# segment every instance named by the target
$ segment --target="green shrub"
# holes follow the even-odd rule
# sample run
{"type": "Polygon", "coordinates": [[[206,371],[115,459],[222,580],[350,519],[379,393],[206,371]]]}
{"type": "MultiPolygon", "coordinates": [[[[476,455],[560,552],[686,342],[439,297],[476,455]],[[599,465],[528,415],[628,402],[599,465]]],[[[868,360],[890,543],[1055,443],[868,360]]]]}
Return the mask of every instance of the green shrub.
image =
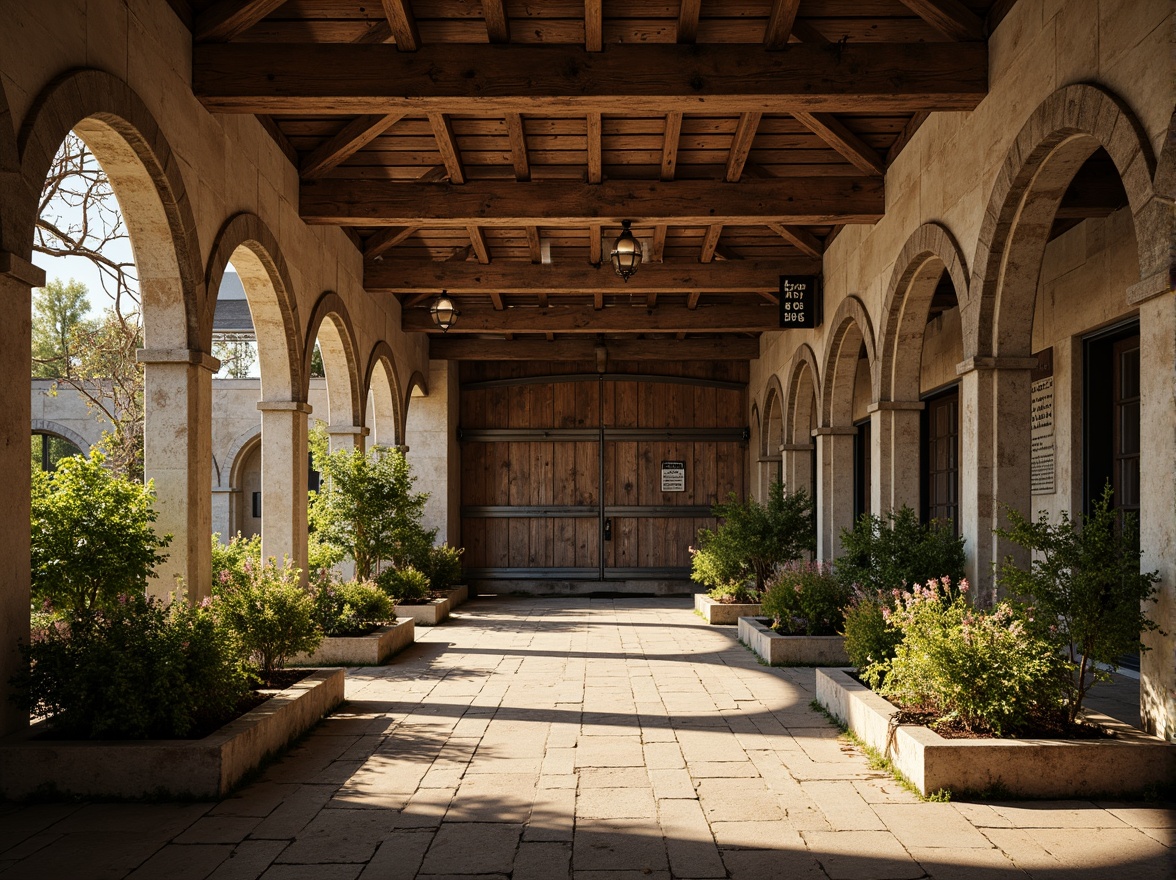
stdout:
{"type": "Polygon", "coordinates": [[[426,599],[429,594],[429,580],[427,575],[412,566],[407,566],[403,568],[388,568],[377,577],[377,583],[381,590],[397,604],[407,604],[418,603],[426,599]]]}
{"type": "Polygon", "coordinates": [[[782,634],[828,636],[838,634],[844,623],[844,611],[853,594],[836,579],[829,565],[818,561],[809,563],[790,563],[779,568],[770,580],[761,601],[764,614],[773,618],[773,628],[782,634]]]}
{"type": "Polygon", "coordinates": [[[255,567],[261,565],[261,540],[260,535],[244,538],[239,531],[227,544],[221,544],[219,532],[213,534],[211,551],[213,584],[226,584],[231,582],[237,586],[245,585],[246,579],[246,562],[255,567]]]}
{"type": "Polygon", "coordinates": [[[1089,515],[1081,518],[1081,528],[1063,511],[1059,525],[1051,525],[1044,511],[1036,524],[1009,508],[1010,530],[997,529],[997,533],[1034,552],[1035,558],[1027,572],[1006,561],[1000,570],[999,582],[1008,592],[1033,604],[1050,637],[1067,656],[1072,671],[1069,704],[1071,720],[1077,716],[1089,688],[1098,681],[1110,681],[1106,667],[1117,670],[1120,656],[1148,649],[1140,641],[1141,632],[1156,630],[1158,625],[1145,614],[1144,603],[1155,600],[1158,572],[1141,573],[1136,519],[1130,514],[1121,515],[1112,508],[1113,494],[1109,483],[1089,515]]]}
{"type": "Polygon", "coordinates": [[[283,666],[295,654],[314,651],[322,640],[322,631],[315,620],[315,605],[313,597],[299,584],[300,572],[288,560],[280,566],[271,559],[259,566],[247,561],[243,564],[241,583],[232,579],[214,583],[215,608],[220,617],[236,636],[244,656],[257,665],[266,682],[271,681],[275,670],[283,666]]]}
{"type": "MultiPolygon", "coordinates": [[[[893,657],[897,646],[901,639],[901,632],[888,626],[886,616],[893,608],[893,597],[889,598],[885,594],[855,591],[845,611],[844,630],[846,652],[852,664],[863,672],[870,668],[881,670],[874,665],[893,657]]],[[[867,680],[871,687],[877,687],[880,682],[878,676],[867,680]]]]}
{"type": "Polygon", "coordinates": [[[458,585],[462,582],[462,570],[461,557],[465,548],[454,548],[446,544],[430,547],[426,555],[426,562],[425,567],[421,569],[429,579],[430,587],[433,591],[443,591],[458,585]]]}
{"type": "Polygon", "coordinates": [[[760,594],[755,591],[752,583],[748,581],[741,583],[732,583],[711,588],[707,593],[710,598],[725,604],[757,604],[760,600],[760,594]]]}
{"type": "Polygon", "coordinates": [[[1034,722],[1055,723],[1064,715],[1068,674],[1055,645],[1024,615],[1007,602],[1000,602],[992,612],[974,609],[966,598],[966,580],[953,592],[947,579],[929,582],[904,595],[894,612],[887,611],[889,625],[903,634],[894,657],[866,670],[868,679],[884,678],[878,692],[903,706],[937,713],[939,722],[957,720],[970,730],[998,735],[1014,735],[1034,722]]]}
{"type": "Polygon", "coordinates": [[[373,583],[352,581],[337,584],[325,583],[314,590],[315,619],[326,636],[362,635],[383,624],[393,621],[395,617],[394,602],[373,583]]]}
{"type": "Polygon", "coordinates": [[[157,537],[152,526],[155,521],[152,486],[119,477],[103,466],[104,457],[96,451],[89,461],[77,455],[62,460],[54,472],[33,472],[31,500],[31,590],[35,602],[50,601],[57,609],[67,613],[114,607],[120,595],[143,594],[156,566],[168,557],[158,552],[169,544],[172,536],[157,537]]]}
{"type": "Polygon", "coordinates": [[[712,514],[722,520],[716,532],[701,528],[697,538],[698,549],[692,548],[692,579],[711,588],[735,586],[754,577],[756,592],[761,592],[775,566],[798,559],[816,549],[811,497],[803,489],[788,494],[781,483],[773,483],[766,506],[751,498],[741,503],[733,492],[726,503],[714,506],[712,514]]]}
{"type": "Polygon", "coordinates": [[[881,592],[889,596],[894,588],[907,588],[946,576],[957,584],[964,576],[964,539],[953,534],[950,524],[930,523],[921,525],[915,512],[905,505],[897,513],[890,511],[883,517],[866,514],[859,518],[851,530],[843,530],[841,534],[843,553],[835,562],[835,573],[843,584],[871,594],[881,592]]]}
{"type": "Polygon", "coordinates": [[[316,531],[311,531],[308,536],[308,579],[313,585],[331,581],[334,577],[334,568],[345,558],[346,554],[336,547],[324,542],[316,531]]]}
{"type": "Polygon", "coordinates": [[[27,663],[12,681],[18,703],[35,715],[48,715],[50,728],[58,735],[77,738],[171,738],[205,734],[230,719],[249,690],[249,675],[239,657],[231,634],[221,625],[207,607],[191,607],[181,599],[168,604],[137,593],[94,611],[75,613],[53,621],[42,620],[30,644],[21,648],[27,663]]]}

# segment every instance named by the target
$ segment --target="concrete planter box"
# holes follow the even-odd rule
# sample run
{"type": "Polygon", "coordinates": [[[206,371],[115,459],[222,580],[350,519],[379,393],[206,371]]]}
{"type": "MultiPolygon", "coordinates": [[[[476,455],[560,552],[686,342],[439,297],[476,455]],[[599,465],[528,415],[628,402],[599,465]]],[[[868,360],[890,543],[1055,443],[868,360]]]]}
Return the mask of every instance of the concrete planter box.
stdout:
{"type": "Polygon", "coordinates": [[[762,613],[760,604],[724,604],[713,599],[706,594],[695,594],[695,610],[710,625],[735,625],[740,617],[756,616],[762,613]]]}
{"type": "Polygon", "coordinates": [[[388,626],[381,627],[368,634],[360,636],[343,636],[325,637],[313,655],[301,654],[292,659],[290,666],[375,666],[384,664],[390,657],[414,642],[415,634],[415,621],[410,618],[388,626]]]}
{"type": "Polygon", "coordinates": [[[446,598],[430,599],[426,604],[412,605],[395,605],[395,612],[398,619],[413,619],[417,625],[428,626],[436,625],[444,621],[448,617],[451,607],[450,600],[446,598]]]}
{"type": "Polygon", "coordinates": [[[227,796],[242,779],[268,757],[284,749],[344,700],[344,669],[318,669],[293,686],[275,693],[269,700],[201,740],[92,741],[35,740],[42,723],[0,740],[0,799],[24,799],[34,795],[53,794],[86,797],[140,798],[149,797],[214,799],[227,796]]]}
{"type": "Polygon", "coordinates": [[[469,589],[468,585],[459,585],[449,590],[443,591],[446,597],[449,601],[451,611],[468,601],[469,597],[469,589]]]}
{"type": "Polygon", "coordinates": [[[1114,731],[1114,738],[1101,740],[1055,740],[945,739],[923,725],[890,726],[890,718],[898,709],[840,669],[817,669],[816,674],[816,698],[830,713],[846,724],[860,739],[890,758],[893,763],[925,796],[944,788],[956,793],[996,791],[1029,798],[1085,798],[1138,792],[1149,785],[1171,783],[1176,777],[1176,744],[1170,744],[1101,713],[1085,712],[1086,719],[1114,731]]]}
{"type": "Polygon", "coordinates": [[[844,636],[790,636],[780,635],[771,630],[767,618],[741,617],[738,622],[739,639],[771,666],[785,665],[820,666],[845,665],[849,663],[844,646],[844,636]]]}

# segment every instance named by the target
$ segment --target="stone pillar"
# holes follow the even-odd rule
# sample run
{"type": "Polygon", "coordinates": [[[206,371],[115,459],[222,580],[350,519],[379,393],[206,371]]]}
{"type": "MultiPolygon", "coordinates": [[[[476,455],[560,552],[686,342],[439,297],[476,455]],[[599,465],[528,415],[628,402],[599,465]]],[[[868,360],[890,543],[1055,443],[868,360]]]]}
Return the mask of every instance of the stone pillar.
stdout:
{"type": "Polygon", "coordinates": [[[870,491],[871,509],[874,514],[881,515],[888,511],[897,511],[905,505],[916,511],[920,510],[921,412],[925,405],[919,401],[905,402],[881,401],[869,405],[871,444],[871,465],[872,477],[870,491]]]}
{"type": "Polygon", "coordinates": [[[812,433],[816,440],[817,468],[817,536],[818,558],[832,561],[841,551],[840,530],[852,526],[854,506],[853,485],[854,474],[853,441],[858,429],[851,427],[824,427],[815,429],[812,433]]]}
{"type": "Polygon", "coordinates": [[[980,603],[990,605],[995,600],[994,565],[1010,555],[1017,565],[1028,565],[1028,553],[992,533],[995,527],[1008,525],[1003,506],[1013,507],[1028,517],[1031,513],[1030,478],[1031,433],[1030,412],[1030,370],[1037,365],[1036,358],[1015,358],[973,357],[956,367],[960,378],[960,532],[965,537],[966,571],[980,603]]]}
{"type": "Polygon", "coordinates": [[[456,434],[459,400],[457,370],[457,362],[431,360],[429,364],[428,395],[412,397],[406,416],[405,453],[409,445],[415,451],[408,457],[416,480],[415,490],[430,493],[422,520],[425,529],[437,528],[437,541],[460,546],[460,452],[456,434]]]}
{"type": "Polygon", "coordinates": [[[236,524],[236,508],[239,503],[240,489],[215,487],[211,491],[212,503],[211,507],[212,531],[221,535],[221,542],[227,544],[238,530],[236,524]]]}
{"type": "Polygon", "coordinates": [[[812,484],[812,464],[815,448],[813,444],[792,444],[784,443],[779,448],[782,459],[782,477],[786,490],[790,492],[805,489],[813,498],[815,503],[815,488],[812,484]]]}
{"type": "Polygon", "coordinates": [[[308,416],[313,410],[308,403],[297,401],[262,401],[256,405],[262,414],[261,444],[262,546],[263,558],[273,557],[280,562],[288,556],[305,574],[308,545],[307,510],[308,494],[308,416]]]}
{"type": "Polygon", "coordinates": [[[1146,633],[1143,640],[1148,649],[1141,655],[1141,715],[1144,729],[1170,741],[1176,741],[1176,296],[1170,291],[1140,303],[1141,363],[1141,508],[1140,512],[1141,564],[1143,571],[1158,570],[1160,575],[1158,602],[1144,607],[1165,633],[1146,633]]]}
{"type": "Polygon", "coordinates": [[[4,320],[0,322],[0,370],[9,380],[0,384],[0,478],[4,486],[4,514],[0,519],[0,736],[28,725],[28,714],[11,704],[9,678],[20,668],[21,658],[17,644],[28,641],[30,618],[30,469],[31,400],[24,378],[29,374],[31,355],[31,289],[45,286],[44,271],[15,255],[0,251],[0,299],[4,312],[4,320]]]}
{"type": "Polygon", "coordinates": [[[157,577],[149,583],[149,593],[165,597],[183,584],[190,601],[197,602],[211,594],[210,538],[212,527],[210,486],[212,477],[211,428],[211,380],[220,363],[206,353],[181,349],[140,349],[137,360],[144,365],[144,477],[155,482],[156,533],[172,535],[167,561],[157,568],[157,577]]]}
{"type": "Polygon", "coordinates": [[[328,434],[330,451],[334,452],[342,449],[363,451],[365,447],[365,438],[369,436],[370,428],[354,425],[331,425],[326,428],[328,434]]]}

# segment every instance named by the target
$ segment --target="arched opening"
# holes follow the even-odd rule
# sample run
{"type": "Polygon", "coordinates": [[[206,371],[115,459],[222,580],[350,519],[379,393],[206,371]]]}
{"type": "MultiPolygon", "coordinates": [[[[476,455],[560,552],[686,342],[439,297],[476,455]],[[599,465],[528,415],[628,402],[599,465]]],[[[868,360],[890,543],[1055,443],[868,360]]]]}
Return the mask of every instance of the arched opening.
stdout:
{"type": "Polygon", "coordinates": [[[77,455],[87,455],[76,440],[68,438],[60,433],[34,430],[31,435],[31,466],[48,472],[55,470],[61,459],[77,455]]]}
{"type": "Polygon", "coordinates": [[[340,297],[328,291],[321,296],[312,313],[306,337],[304,370],[310,383],[311,366],[317,350],[321,359],[327,402],[326,423],[332,449],[349,448],[364,449],[366,401],[361,395],[361,387],[356,339],[350,318],[340,297]]]}
{"type": "Polygon", "coordinates": [[[760,443],[757,447],[759,462],[759,497],[766,500],[769,486],[783,480],[783,464],[781,448],[784,441],[783,394],[779,380],[774,374],[769,381],[765,398],[762,424],[760,430],[760,443]]]}
{"type": "MultiPolygon", "coordinates": [[[[783,468],[785,485],[792,491],[803,489],[815,497],[817,481],[817,464],[813,434],[818,428],[818,397],[819,381],[816,358],[811,349],[805,345],[798,349],[787,372],[787,400],[784,418],[783,468]]],[[[819,498],[813,506],[819,509],[819,498]]]]}
{"type": "Polygon", "coordinates": [[[263,509],[262,498],[261,435],[257,432],[241,446],[230,463],[229,484],[232,499],[228,516],[233,534],[239,533],[247,538],[261,534],[263,509]]]}
{"type": "Polygon", "coordinates": [[[368,440],[371,445],[390,447],[402,445],[403,437],[400,430],[401,422],[400,410],[401,404],[401,391],[390,346],[382,342],[373,351],[369,360],[366,376],[367,401],[366,414],[364,422],[370,429],[368,440]]]}

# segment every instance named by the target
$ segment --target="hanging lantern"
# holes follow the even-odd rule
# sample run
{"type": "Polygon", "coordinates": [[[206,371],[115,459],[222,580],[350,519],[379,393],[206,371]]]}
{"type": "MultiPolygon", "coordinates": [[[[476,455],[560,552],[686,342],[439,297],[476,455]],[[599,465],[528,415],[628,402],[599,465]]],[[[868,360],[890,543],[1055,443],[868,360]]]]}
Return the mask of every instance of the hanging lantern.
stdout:
{"type": "Polygon", "coordinates": [[[635,274],[640,265],[642,258],[642,247],[630,230],[631,220],[622,221],[623,230],[614,243],[613,249],[611,253],[611,261],[615,271],[626,283],[630,277],[635,274]]]}
{"type": "Polygon", "coordinates": [[[430,315],[435,325],[445,332],[456,324],[460,312],[452,300],[443,291],[441,296],[436,299],[430,307],[430,315]]]}

